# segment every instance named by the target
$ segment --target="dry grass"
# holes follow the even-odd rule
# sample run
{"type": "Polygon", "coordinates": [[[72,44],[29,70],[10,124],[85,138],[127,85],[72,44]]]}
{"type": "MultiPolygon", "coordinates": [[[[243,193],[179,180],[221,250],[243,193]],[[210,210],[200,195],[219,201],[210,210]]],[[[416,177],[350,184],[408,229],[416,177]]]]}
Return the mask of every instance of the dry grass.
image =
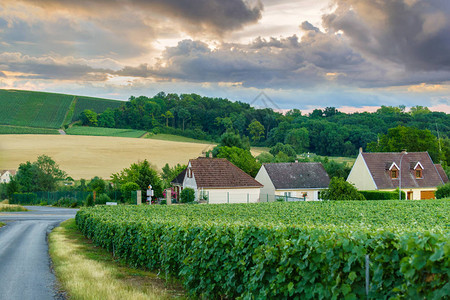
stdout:
{"type": "Polygon", "coordinates": [[[79,233],[73,219],[62,223],[60,227],[54,229],[49,238],[49,249],[55,272],[64,289],[68,294],[70,299],[170,299],[183,297],[183,291],[178,287],[166,288],[165,282],[152,273],[126,267],[115,261],[108,252],[93,245],[79,233]]]}
{"type": "Polygon", "coordinates": [[[45,154],[53,158],[68,175],[75,179],[83,178],[88,179],[97,176],[108,179],[112,173],[116,173],[138,161],[146,159],[160,170],[167,163],[172,166],[178,163],[185,164],[191,159],[199,157],[205,149],[209,149],[211,145],[207,144],[167,141],[150,139],[107,137],[48,135],[0,135],[0,169],[17,169],[20,163],[28,161],[35,161],[39,155],[45,154]]]}
{"type": "Polygon", "coordinates": [[[1,204],[0,204],[0,212],[16,212],[27,211],[29,210],[20,205],[1,204]]]}

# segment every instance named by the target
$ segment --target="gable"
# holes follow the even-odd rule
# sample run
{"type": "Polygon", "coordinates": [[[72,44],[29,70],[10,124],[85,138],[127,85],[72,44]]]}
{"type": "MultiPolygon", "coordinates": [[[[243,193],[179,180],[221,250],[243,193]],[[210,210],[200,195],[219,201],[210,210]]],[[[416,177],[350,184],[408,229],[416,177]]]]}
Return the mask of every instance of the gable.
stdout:
{"type": "MultiPolygon", "coordinates": [[[[359,190],[373,190],[378,189],[375,182],[361,153],[360,153],[354,163],[347,179],[347,181],[355,186],[359,190]]],[[[389,169],[392,164],[385,164],[385,169],[389,169]]]]}

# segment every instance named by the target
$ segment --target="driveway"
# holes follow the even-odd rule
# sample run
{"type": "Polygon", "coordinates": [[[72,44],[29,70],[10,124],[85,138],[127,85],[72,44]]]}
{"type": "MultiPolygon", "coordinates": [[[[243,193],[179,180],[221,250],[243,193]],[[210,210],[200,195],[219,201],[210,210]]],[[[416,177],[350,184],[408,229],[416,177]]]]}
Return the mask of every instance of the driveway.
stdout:
{"type": "Polygon", "coordinates": [[[30,211],[28,212],[0,213],[0,221],[8,224],[0,229],[0,300],[57,299],[64,299],[63,295],[58,291],[57,286],[56,279],[50,268],[50,260],[48,252],[47,234],[61,222],[70,218],[74,218],[77,210],[73,209],[32,206],[26,206],[30,211]]]}

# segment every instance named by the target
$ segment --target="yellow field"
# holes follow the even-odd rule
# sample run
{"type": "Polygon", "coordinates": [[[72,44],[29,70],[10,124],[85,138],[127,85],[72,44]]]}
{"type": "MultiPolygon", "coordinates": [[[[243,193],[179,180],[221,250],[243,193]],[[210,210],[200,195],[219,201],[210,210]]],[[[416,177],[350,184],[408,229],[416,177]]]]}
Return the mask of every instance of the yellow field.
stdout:
{"type": "Polygon", "coordinates": [[[167,162],[171,166],[178,163],[185,164],[191,159],[201,156],[204,151],[212,149],[215,145],[194,143],[166,141],[151,139],[126,138],[114,137],[73,136],[64,135],[0,135],[0,169],[17,169],[20,163],[36,160],[38,156],[44,154],[49,156],[58,163],[61,169],[65,171],[74,179],[84,178],[89,179],[95,176],[109,179],[112,173],[116,173],[138,161],[146,159],[160,170],[167,162]]]}

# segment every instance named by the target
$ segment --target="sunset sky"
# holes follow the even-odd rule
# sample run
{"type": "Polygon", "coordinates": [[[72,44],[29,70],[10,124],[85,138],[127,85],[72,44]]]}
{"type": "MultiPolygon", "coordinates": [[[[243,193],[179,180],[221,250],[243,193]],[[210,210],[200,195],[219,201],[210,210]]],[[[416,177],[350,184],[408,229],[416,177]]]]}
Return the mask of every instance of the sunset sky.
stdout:
{"type": "Polygon", "coordinates": [[[196,93],[206,96],[226,98],[261,105],[255,99],[262,91],[281,109],[297,108],[306,111],[319,107],[334,106],[344,111],[371,110],[381,105],[425,106],[450,113],[450,0],[299,0],[295,1],[281,0],[100,0],[0,0],[0,88],[35,90],[93,96],[124,100],[133,95],[152,96],[161,91],[180,93],[196,93]]]}

